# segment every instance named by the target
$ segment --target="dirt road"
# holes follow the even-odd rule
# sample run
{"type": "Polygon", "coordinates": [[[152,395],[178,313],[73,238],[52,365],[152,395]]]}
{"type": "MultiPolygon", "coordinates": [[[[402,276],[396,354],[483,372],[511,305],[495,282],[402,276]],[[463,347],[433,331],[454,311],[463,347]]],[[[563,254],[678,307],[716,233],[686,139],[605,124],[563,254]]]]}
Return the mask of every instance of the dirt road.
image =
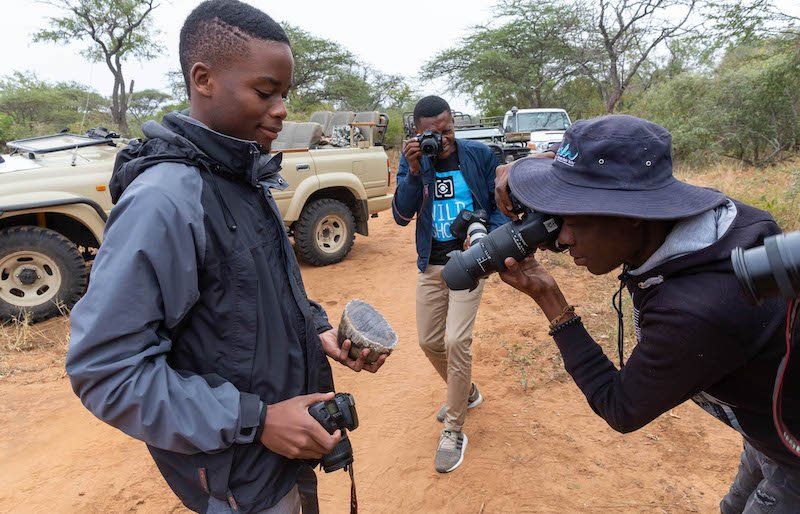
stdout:
{"type": "MultiPolygon", "coordinates": [[[[371,237],[358,237],[352,253],[345,261],[332,267],[302,269],[309,294],[325,306],[332,320],[337,320],[345,303],[354,297],[369,301],[383,312],[400,336],[399,347],[378,375],[357,374],[335,364],[337,390],[355,393],[362,426],[352,434],[361,509],[363,513],[636,512],[714,512],[734,474],[741,445],[738,435],[692,405],[683,405],[634,434],[619,436],[594,415],[580,392],[563,371],[555,345],[546,334],[546,321],[532,302],[493,278],[487,286],[477,323],[474,345],[474,377],[487,401],[469,414],[465,430],[470,440],[464,465],[449,475],[438,475],[433,468],[433,457],[441,425],[433,418],[444,397],[444,386],[417,345],[414,315],[415,270],[412,227],[396,227],[386,212],[370,224],[371,237]]],[[[184,512],[151,461],[144,445],[96,420],[80,405],[63,373],[62,344],[25,352],[6,352],[0,366],[0,512],[184,512]]],[[[613,320],[606,321],[613,284],[555,259],[548,264],[571,302],[578,304],[599,336],[611,341],[613,320]]],[[[349,483],[344,472],[319,477],[323,512],[347,512],[349,483]]],[[[66,330],[61,319],[47,326],[48,334],[66,330]]]]}

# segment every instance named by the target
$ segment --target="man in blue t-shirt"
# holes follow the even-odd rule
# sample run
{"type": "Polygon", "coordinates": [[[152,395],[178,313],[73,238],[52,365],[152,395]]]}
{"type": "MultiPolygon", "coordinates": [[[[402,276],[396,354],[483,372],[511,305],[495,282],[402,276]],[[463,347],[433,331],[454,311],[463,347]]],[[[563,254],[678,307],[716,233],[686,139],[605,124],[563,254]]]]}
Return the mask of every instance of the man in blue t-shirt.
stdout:
{"type": "Polygon", "coordinates": [[[471,380],[471,353],[472,331],[483,289],[483,280],[474,291],[450,291],[440,275],[451,251],[464,249],[467,243],[454,237],[449,227],[462,210],[484,209],[490,217],[488,229],[492,230],[508,220],[494,205],[494,182],[497,159],[487,145],[475,141],[456,140],[452,113],[446,101],[436,96],[428,96],[419,101],[414,110],[414,122],[418,134],[428,130],[442,134],[441,152],[432,157],[423,156],[417,138],[406,141],[399,167],[393,213],[398,224],[406,225],[416,217],[416,239],[419,274],[416,296],[416,314],[419,344],[434,367],[447,384],[447,402],[438,410],[437,419],[444,423],[435,458],[435,470],[444,473],[454,470],[463,460],[467,439],[462,430],[467,410],[481,404],[483,397],[471,380]]]}

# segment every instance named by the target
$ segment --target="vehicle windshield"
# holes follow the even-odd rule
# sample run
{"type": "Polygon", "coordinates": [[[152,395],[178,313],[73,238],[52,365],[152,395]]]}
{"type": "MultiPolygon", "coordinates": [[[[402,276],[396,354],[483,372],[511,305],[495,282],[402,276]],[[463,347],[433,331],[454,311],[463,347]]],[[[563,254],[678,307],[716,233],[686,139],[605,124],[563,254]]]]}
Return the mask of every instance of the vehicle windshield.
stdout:
{"type": "Polygon", "coordinates": [[[566,130],[570,124],[567,115],[563,112],[537,112],[533,113],[518,113],[516,122],[513,116],[509,117],[508,124],[504,129],[509,132],[529,132],[547,130],[566,130]]]}

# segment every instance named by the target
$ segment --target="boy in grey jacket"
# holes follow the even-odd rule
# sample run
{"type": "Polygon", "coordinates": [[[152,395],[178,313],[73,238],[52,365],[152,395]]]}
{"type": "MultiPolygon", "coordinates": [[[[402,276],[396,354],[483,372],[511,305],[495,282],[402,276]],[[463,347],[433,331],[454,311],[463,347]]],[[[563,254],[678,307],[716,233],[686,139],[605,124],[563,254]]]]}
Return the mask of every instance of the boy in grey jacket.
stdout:
{"type": "Polygon", "coordinates": [[[200,512],[299,512],[298,473],[308,473],[307,460],[318,460],[335,446],[341,434],[329,435],[307,412],[309,404],[332,397],[333,382],[326,354],[356,370],[378,371],[383,359],[371,366],[348,358],[349,341],[340,349],[324,310],[306,296],[299,268],[270,190],[288,187],[279,174],[281,156],[268,153],[287,113],[284,102],[292,81],[293,59],[288,39],[279,25],[263,12],[235,0],[212,0],[199,5],[188,17],[181,31],[180,59],[192,103],[188,115],[174,113],[142,127],[147,140],[133,143],[119,154],[110,186],[116,205],[110,216],[103,244],[94,262],[89,290],[73,311],[67,369],[74,389],[88,409],[104,421],[145,442],[165,479],[187,507],[200,512]]]}

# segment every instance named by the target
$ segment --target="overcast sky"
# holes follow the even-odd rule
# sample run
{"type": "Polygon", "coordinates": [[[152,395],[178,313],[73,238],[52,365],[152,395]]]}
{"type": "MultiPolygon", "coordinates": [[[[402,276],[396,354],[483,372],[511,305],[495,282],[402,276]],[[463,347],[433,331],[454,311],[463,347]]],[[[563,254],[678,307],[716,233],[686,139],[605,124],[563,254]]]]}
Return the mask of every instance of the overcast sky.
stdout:
{"type": "MultiPolygon", "coordinates": [[[[260,8],[279,21],[291,23],[315,35],[339,42],[365,62],[384,72],[415,78],[420,66],[440,49],[452,46],[467,33],[470,27],[491,21],[493,0],[423,0],[404,2],[372,1],[365,0],[357,1],[247,0],[251,4],[260,8]]],[[[113,80],[104,63],[89,64],[79,55],[80,45],[64,46],[31,42],[31,35],[47,25],[47,17],[59,15],[58,9],[32,0],[14,1],[16,14],[8,17],[0,32],[0,46],[3,50],[1,75],[18,70],[33,70],[41,79],[73,81],[92,84],[98,92],[110,96],[113,80]]],[[[135,89],[167,89],[166,72],[179,69],[177,50],[179,32],[183,21],[199,0],[162,0],[154,13],[155,24],[161,31],[160,38],[165,50],[160,58],[145,63],[129,62],[124,66],[126,80],[135,79],[135,89]]],[[[467,99],[456,97],[440,83],[417,85],[421,93],[440,94],[450,100],[454,109],[468,111],[475,110],[467,99]]],[[[777,4],[786,12],[800,16],[800,0],[777,0],[777,4]]]]}
{"type": "MultiPolygon", "coordinates": [[[[393,2],[356,1],[246,0],[251,4],[265,11],[278,21],[293,24],[315,35],[339,42],[365,62],[386,73],[394,73],[414,78],[422,64],[436,52],[457,42],[471,26],[491,19],[491,1],[468,0],[393,2]],[[428,31],[434,24],[437,29],[428,31]]],[[[10,17],[0,31],[0,46],[3,50],[1,75],[18,70],[33,70],[41,79],[77,81],[92,84],[98,92],[110,96],[113,79],[104,63],[88,64],[80,54],[81,45],[62,46],[31,42],[31,34],[46,26],[48,16],[58,16],[58,9],[30,0],[15,3],[22,14],[10,17]]],[[[134,78],[137,91],[148,88],[167,89],[166,72],[179,69],[178,42],[180,28],[188,13],[200,2],[195,0],[161,0],[159,7],[153,12],[155,24],[161,31],[160,38],[165,50],[160,58],[145,63],[129,62],[123,67],[127,81],[134,78]]],[[[452,98],[440,85],[419,84],[420,92],[441,94],[452,98]]],[[[470,108],[465,99],[453,99],[453,108],[463,110],[470,108]]]]}

